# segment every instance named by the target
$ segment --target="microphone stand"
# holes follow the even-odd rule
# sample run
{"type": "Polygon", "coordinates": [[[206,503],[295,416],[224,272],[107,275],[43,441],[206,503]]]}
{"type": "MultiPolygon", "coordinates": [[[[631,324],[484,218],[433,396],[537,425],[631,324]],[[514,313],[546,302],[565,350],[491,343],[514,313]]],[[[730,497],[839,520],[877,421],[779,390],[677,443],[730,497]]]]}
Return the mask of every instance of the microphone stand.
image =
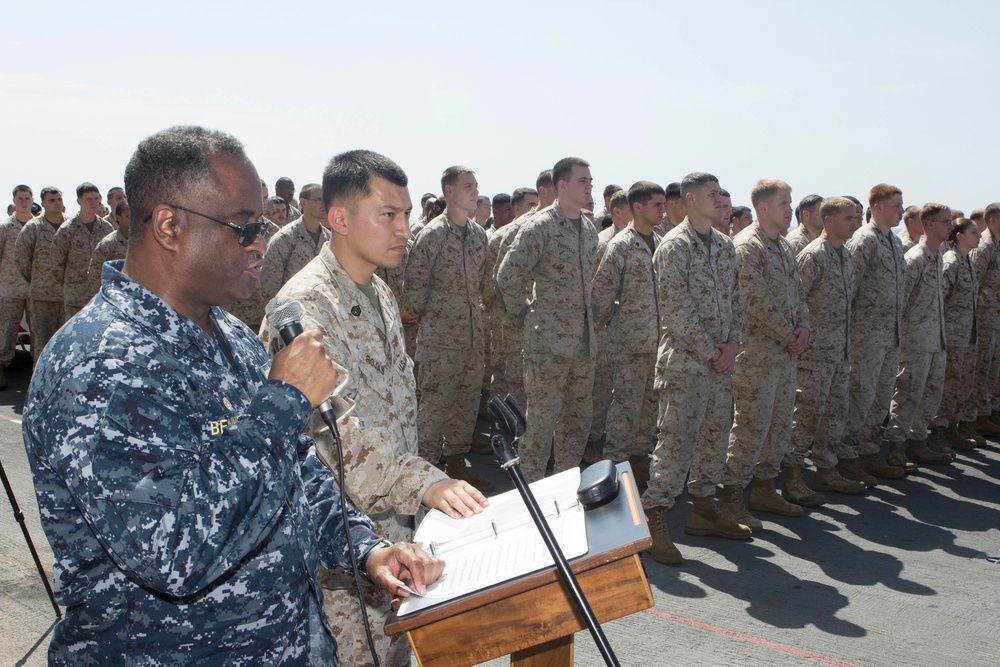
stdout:
{"type": "Polygon", "coordinates": [[[43,568],[32,540],[25,523],[25,518],[19,507],[12,488],[6,475],[3,466],[2,461],[0,461],[0,477],[13,511],[16,520],[20,527],[34,562],[35,566],[47,592],[48,596],[56,615],[56,619],[61,619],[62,615],[61,611],[55,599],[53,592],[43,568]]]}
{"type": "Polygon", "coordinates": [[[526,421],[523,413],[515,400],[509,394],[504,400],[497,396],[489,402],[489,408],[494,417],[496,427],[491,443],[499,465],[508,475],[521,496],[552,557],[561,578],[569,590],[573,602],[583,618],[605,662],[608,667],[621,667],[579,584],[549,526],[520,468],[519,457],[513,447],[513,443],[524,434],[526,421]]]}

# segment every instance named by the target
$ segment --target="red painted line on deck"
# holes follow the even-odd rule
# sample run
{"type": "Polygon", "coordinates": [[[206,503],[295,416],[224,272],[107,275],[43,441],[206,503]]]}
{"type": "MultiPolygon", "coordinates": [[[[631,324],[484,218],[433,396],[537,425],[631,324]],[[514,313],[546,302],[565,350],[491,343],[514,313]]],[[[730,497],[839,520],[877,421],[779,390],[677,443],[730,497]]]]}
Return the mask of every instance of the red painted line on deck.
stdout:
{"type": "Polygon", "coordinates": [[[22,424],[21,420],[13,419],[13,418],[2,415],[0,415],[0,419],[1,419],[17,424],[22,424]]]}
{"type": "Polygon", "coordinates": [[[660,617],[719,634],[730,638],[773,649],[811,660],[837,667],[859,667],[851,663],[842,661],[781,644],[717,627],[665,612],[653,609],[647,609],[646,612],[660,617]]]}

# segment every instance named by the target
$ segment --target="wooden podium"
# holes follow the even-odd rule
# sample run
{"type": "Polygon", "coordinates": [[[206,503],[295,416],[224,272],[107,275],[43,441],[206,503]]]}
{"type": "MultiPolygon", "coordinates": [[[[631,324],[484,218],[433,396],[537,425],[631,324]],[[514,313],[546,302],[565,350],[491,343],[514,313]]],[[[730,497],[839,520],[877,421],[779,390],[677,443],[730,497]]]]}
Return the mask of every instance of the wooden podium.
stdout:
{"type": "MultiPolygon", "coordinates": [[[[488,588],[400,618],[393,613],[384,627],[389,635],[406,632],[420,667],[465,667],[510,654],[513,667],[571,667],[573,663],[573,633],[587,628],[554,567],[488,588]]],[[[653,606],[653,599],[638,553],[652,545],[630,465],[626,462],[617,465],[621,491],[613,503],[585,512],[589,552],[569,562],[598,620],[603,623],[653,606]]]]}

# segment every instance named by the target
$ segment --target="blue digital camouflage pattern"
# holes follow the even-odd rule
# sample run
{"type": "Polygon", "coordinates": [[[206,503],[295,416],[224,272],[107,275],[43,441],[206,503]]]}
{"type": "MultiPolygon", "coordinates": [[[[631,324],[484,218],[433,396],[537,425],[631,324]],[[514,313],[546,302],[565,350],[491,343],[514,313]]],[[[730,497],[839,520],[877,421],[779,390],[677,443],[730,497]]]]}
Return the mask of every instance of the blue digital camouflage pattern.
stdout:
{"type": "MultiPolygon", "coordinates": [[[[317,460],[312,440],[299,434],[312,412],[304,395],[287,383],[268,380],[269,358],[252,331],[217,307],[211,311],[215,332],[229,344],[227,353],[212,336],[120,272],[121,261],[104,266],[101,293],[51,340],[36,368],[25,405],[23,431],[43,526],[54,553],[53,572],[57,597],[67,615],[55,628],[48,653],[52,665],[337,665],[336,644],[322,611],[322,595],[317,579],[318,566],[350,568],[339,497],[329,470],[317,460]]],[[[354,511],[350,524],[359,558],[377,542],[368,518],[354,511]]]]}

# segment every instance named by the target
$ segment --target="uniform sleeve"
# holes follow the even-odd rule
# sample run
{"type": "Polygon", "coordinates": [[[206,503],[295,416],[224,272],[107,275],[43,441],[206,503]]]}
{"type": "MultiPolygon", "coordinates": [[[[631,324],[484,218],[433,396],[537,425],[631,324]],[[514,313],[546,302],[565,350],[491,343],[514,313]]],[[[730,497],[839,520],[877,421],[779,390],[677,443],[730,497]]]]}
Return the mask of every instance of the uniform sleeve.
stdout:
{"type": "Polygon", "coordinates": [[[949,299],[955,290],[958,279],[958,261],[951,261],[951,257],[946,257],[943,262],[942,279],[942,298],[946,301],[949,299]]]}
{"type": "Polygon", "coordinates": [[[849,251],[852,264],[853,273],[855,278],[854,285],[854,293],[852,296],[852,302],[857,296],[861,286],[864,282],[868,266],[872,260],[872,244],[863,239],[856,243],[852,243],[849,239],[846,245],[849,251]]]}
{"type": "Polygon", "coordinates": [[[902,303],[902,309],[904,313],[908,307],[912,297],[922,279],[925,268],[925,263],[923,260],[923,255],[918,255],[917,257],[906,262],[906,270],[904,276],[904,289],[902,303]]]}
{"type": "Polygon", "coordinates": [[[193,595],[221,577],[266,540],[290,504],[288,494],[298,473],[299,453],[294,436],[305,424],[310,405],[302,393],[284,382],[270,381],[261,386],[237,424],[209,440],[202,439],[205,426],[183,398],[170,398],[172,392],[161,391],[164,369],[97,357],[67,371],[26,417],[23,428],[26,445],[33,465],[48,469],[61,480],[89,527],[117,566],[145,588],[174,596],[193,595]]]}
{"type": "Polygon", "coordinates": [[[718,351],[711,336],[701,324],[696,303],[690,293],[687,282],[688,269],[683,245],[667,242],[661,244],[654,255],[654,264],[658,290],[661,330],[666,330],[673,346],[685,350],[706,363],[712,362],[718,351]]]}
{"type": "Polygon", "coordinates": [[[35,230],[33,225],[27,224],[19,233],[15,242],[15,260],[18,270],[26,281],[30,283],[31,279],[32,258],[35,246],[35,230]]]}
{"type": "Polygon", "coordinates": [[[497,273],[497,287],[507,311],[516,316],[522,315],[528,307],[524,296],[532,284],[532,271],[542,256],[545,246],[544,231],[541,226],[528,223],[519,229],[510,248],[502,260],[497,273]]]}
{"type": "Polygon", "coordinates": [[[766,275],[764,266],[767,261],[766,251],[751,243],[745,243],[736,248],[736,253],[738,265],[739,285],[743,293],[746,307],[754,314],[754,318],[771,341],[788,342],[794,328],[783,313],[784,307],[775,300],[766,275]]]}
{"type": "Polygon", "coordinates": [[[404,296],[405,308],[419,320],[426,310],[430,294],[431,273],[434,267],[438,250],[437,236],[434,229],[429,230],[425,227],[417,236],[410,251],[404,276],[404,296]]]}
{"type": "Polygon", "coordinates": [[[798,255],[799,276],[804,296],[808,296],[816,282],[822,278],[823,273],[821,263],[817,261],[815,253],[803,254],[798,255]]]}
{"type": "Polygon", "coordinates": [[[96,246],[91,258],[88,268],[87,275],[88,293],[92,296],[100,290],[103,265],[107,258],[107,244],[101,242],[96,246]]]}
{"type": "Polygon", "coordinates": [[[64,286],[66,267],[68,260],[71,240],[68,225],[70,223],[65,223],[55,235],[51,245],[50,256],[50,261],[45,264],[45,270],[51,277],[53,285],[64,286]]]}
{"type": "Polygon", "coordinates": [[[501,235],[497,232],[488,237],[486,259],[484,267],[484,279],[482,285],[482,300],[485,307],[489,308],[496,302],[497,298],[496,286],[493,279],[495,274],[498,257],[500,249],[501,235]]]}
{"type": "Polygon", "coordinates": [[[622,297],[620,293],[625,269],[624,253],[619,251],[623,247],[620,243],[609,247],[609,251],[604,253],[593,279],[592,288],[592,305],[596,324],[607,325],[614,315],[614,304],[622,297]]]}
{"type": "Polygon", "coordinates": [[[727,252],[732,265],[733,287],[731,295],[732,302],[731,306],[732,314],[732,318],[729,335],[727,340],[730,342],[737,342],[742,344],[745,319],[745,303],[742,288],[738,279],[738,269],[734,246],[730,242],[727,247],[727,252]]]}
{"type": "Polygon", "coordinates": [[[263,258],[259,283],[262,298],[266,301],[270,301],[281,288],[284,269],[287,264],[291,246],[287,241],[291,237],[287,234],[275,238],[268,245],[263,258]]]}

